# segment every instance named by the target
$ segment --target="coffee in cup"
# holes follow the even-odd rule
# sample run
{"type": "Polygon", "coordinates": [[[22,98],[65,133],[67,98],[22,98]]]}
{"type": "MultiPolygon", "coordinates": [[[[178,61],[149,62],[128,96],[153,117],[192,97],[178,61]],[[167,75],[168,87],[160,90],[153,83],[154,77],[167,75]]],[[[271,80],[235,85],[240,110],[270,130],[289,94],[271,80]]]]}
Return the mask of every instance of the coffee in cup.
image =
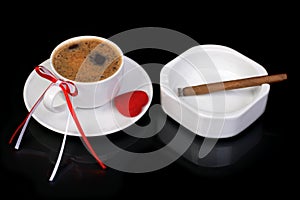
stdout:
{"type": "Polygon", "coordinates": [[[102,40],[98,38],[87,38],[85,37],[80,39],[66,43],[54,51],[52,58],[52,63],[55,70],[59,74],[67,79],[74,81],[81,82],[92,82],[96,81],[103,80],[111,76],[120,68],[122,61],[122,56],[117,48],[110,43],[105,40],[102,40]]]}
{"type": "MultiPolygon", "coordinates": [[[[95,108],[104,105],[117,96],[120,88],[124,69],[124,60],[122,51],[116,44],[109,40],[98,36],[78,36],[66,40],[55,47],[50,56],[50,69],[56,77],[60,80],[72,82],[76,87],[78,91],[78,95],[71,98],[74,108],[95,108]]],[[[43,101],[46,108],[51,111],[56,112],[60,112],[64,111],[66,107],[66,103],[63,97],[61,89],[56,84],[45,93],[43,101]]]]}

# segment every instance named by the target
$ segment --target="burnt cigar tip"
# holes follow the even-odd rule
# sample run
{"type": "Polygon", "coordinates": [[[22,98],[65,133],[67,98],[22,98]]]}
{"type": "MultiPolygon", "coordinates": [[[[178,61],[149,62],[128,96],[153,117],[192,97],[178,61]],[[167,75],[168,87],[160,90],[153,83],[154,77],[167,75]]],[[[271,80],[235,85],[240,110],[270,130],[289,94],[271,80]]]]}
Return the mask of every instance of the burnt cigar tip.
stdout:
{"type": "Polygon", "coordinates": [[[182,88],[178,88],[177,93],[178,96],[181,97],[179,96],[184,96],[183,93],[183,89],[182,88]]]}

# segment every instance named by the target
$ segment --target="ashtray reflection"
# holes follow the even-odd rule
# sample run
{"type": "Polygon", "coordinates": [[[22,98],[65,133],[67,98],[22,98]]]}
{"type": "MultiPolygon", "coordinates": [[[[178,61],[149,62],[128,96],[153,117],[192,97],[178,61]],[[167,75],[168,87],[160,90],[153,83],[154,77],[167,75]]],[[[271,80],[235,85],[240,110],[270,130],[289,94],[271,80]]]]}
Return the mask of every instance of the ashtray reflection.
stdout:
{"type": "MultiPolygon", "coordinates": [[[[261,140],[263,133],[262,128],[262,124],[259,120],[250,126],[237,136],[229,138],[216,139],[212,138],[206,138],[196,135],[184,127],[180,127],[181,132],[186,138],[190,138],[195,137],[191,145],[183,155],[183,157],[190,162],[199,166],[206,167],[222,167],[232,165],[244,156],[261,140]],[[206,147],[203,145],[209,145],[214,144],[213,147],[207,155],[203,157],[199,156],[200,149],[206,147]]],[[[168,118],[167,122],[169,129],[171,128],[175,129],[172,131],[168,131],[168,134],[159,134],[158,137],[163,143],[167,144],[174,136],[177,132],[178,126],[172,119],[168,118]]],[[[176,152],[176,148],[172,150],[176,152]]]]}

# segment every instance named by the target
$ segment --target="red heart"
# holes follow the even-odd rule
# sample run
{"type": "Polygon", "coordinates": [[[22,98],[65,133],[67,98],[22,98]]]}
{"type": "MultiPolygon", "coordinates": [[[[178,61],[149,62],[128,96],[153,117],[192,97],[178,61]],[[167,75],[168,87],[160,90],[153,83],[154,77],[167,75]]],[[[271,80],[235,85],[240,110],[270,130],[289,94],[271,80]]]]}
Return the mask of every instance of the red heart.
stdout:
{"type": "Polygon", "coordinates": [[[149,99],[147,93],[143,91],[141,91],[137,90],[139,91],[128,92],[120,95],[114,98],[114,103],[119,112],[123,115],[129,117],[134,117],[140,114],[142,110],[143,107],[148,103],[149,99]]]}

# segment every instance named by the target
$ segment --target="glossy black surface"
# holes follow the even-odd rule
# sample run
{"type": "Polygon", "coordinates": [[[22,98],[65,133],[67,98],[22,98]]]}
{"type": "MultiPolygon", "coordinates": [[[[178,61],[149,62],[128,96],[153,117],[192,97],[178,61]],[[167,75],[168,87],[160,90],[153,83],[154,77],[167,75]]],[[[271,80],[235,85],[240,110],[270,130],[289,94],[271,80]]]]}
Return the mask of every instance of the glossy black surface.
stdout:
{"type": "MultiPolygon", "coordinates": [[[[4,195],[34,198],[55,198],[75,199],[79,198],[92,199],[103,199],[103,197],[125,197],[141,199],[145,197],[170,197],[174,195],[197,196],[201,199],[203,196],[236,198],[251,197],[257,198],[261,195],[290,195],[292,191],[290,187],[290,178],[297,177],[299,165],[294,162],[300,157],[296,154],[297,130],[291,130],[293,117],[289,114],[296,109],[290,91],[290,81],[294,75],[289,71],[294,64],[286,53],[288,46],[293,43],[292,36],[293,26],[286,21],[280,21],[276,13],[272,13],[271,18],[262,11],[260,16],[245,18],[241,24],[234,16],[226,18],[222,14],[218,20],[204,21],[189,25],[186,20],[193,16],[182,18],[160,18],[156,20],[140,13],[144,17],[148,17],[144,23],[138,23],[134,17],[127,19],[115,26],[108,21],[98,26],[89,21],[83,21],[84,26],[76,27],[75,19],[68,24],[45,20],[40,23],[36,22],[36,17],[19,17],[14,26],[8,33],[12,38],[9,51],[10,60],[8,70],[10,75],[4,75],[10,81],[3,81],[5,94],[0,97],[6,102],[2,103],[1,130],[0,139],[1,191],[4,195]],[[15,151],[12,146],[8,145],[8,140],[15,129],[27,114],[22,94],[25,81],[35,66],[48,59],[52,49],[60,42],[71,37],[81,35],[98,35],[104,37],[109,37],[120,32],[134,28],[146,26],[164,27],[184,33],[194,39],[201,44],[218,44],[230,47],[236,50],[264,66],[269,74],[282,73],[288,73],[288,81],[271,85],[269,97],[266,109],[262,116],[244,131],[235,137],[219,140],[211,153],[203,159],[196,157],[204,138],[197,136],[193,144],[180,159],[165,168],[153,172],[137,174],[121,172],[110,168],[102,171],[77,137],[68,137],[64,156],[55,181],[51,183],[48,180],[55,162],[62,136],[43,127],[33,119],[30,122],[21,147],[19,151],[15,151]],[[19,26],[29,21],[28,28],[20,30],[19,26]],[[53,28],[59,24],[61,28],[53,28]]],[[[170,118],[167,118],[166,124],[158,134],[148,139],[137,139],[124,135],[122,131],[111,136],[111,140],[122,147],[134,151],[148,152],[162,147],[178,129],[178,124],[170,118]]],[[[165,64],[176,56],[169,52],[152,49],[144,49],[126,54],[140,64],[151,63],[158,63],[165,64]]],[[[154,95],[153,104],[159,104],[159,86],[154,84],[154,95]]],[[[145,116],[136,123],[147,126],[149,119],[145,116]]],[[[186,130],[186,135],[193,134],[186,130]]]]}

